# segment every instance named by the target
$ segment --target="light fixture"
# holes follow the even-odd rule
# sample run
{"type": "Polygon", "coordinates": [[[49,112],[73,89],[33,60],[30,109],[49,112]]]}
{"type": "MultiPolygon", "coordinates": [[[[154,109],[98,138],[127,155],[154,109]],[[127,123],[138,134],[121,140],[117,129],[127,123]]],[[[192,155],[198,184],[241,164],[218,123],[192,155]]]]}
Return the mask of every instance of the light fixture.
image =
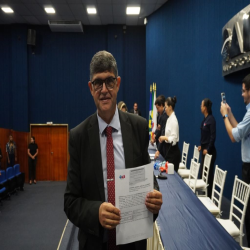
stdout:
{"type": "Polygon", "coordinates": [[[9,7],[2,7],[1,9],[6,13],[13,13],[14,11],[9,7]]]}
{"type": "Polygon", "coordinates": [[[244,13],[246,14],[243,15],[243,19],[248,19],[249,18],[249,14],[244,13]]]}
{"type": "Polygon", "coordinates": [[[126,12],[127,15],[139,15],[140,11],[140,7],[127,7],[126,12]]]}
{"type": "Polygon", "coordinates": [[[147,18],[144,18],[144,25],[148,24],[147,23],[147,18]]]}
{"type": "Polygon", "coordinates": [[[97,13],[96,8],[93,7],[89,8],[91,7],[87,8],[88,15],[89,14],[96,14],[97,13]]]}
{"type": "Polygon", "coordinates": [[[45,9],[46,13],[50,14],[54,14],[55,13],[55,9],[51,7],[45,7],[47,8],[43,8],[45,9]]]}

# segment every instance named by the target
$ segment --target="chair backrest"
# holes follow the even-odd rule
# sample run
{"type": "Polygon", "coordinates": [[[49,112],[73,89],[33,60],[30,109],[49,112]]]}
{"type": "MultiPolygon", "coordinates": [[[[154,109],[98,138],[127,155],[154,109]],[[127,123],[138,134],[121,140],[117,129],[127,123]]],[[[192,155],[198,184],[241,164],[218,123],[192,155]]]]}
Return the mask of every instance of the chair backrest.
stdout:
{"type": "Polygon", "coordinates": [[[223,195],[225,181],[226,179],[227,171],[223,171],[222,169],[218,168],[218,165],[216,165],[214,178],[212,191],[212,195],[211,199],[214,204],[221,210],[221,203],[223,195]],[[219,190],[219,191],[217,190],[218,188],[219,190]]]}
{"type": "Polygon", "coordinates": [[[10,178],[14,177],[14,171],[13,167],[8,167],[6,170],[6,179],[10,179],[10,178]]]}
{"type": "Polygon", "coordinates": [[[195,160],[195,162],[199,163],[199,159],[200,153],[198,149],[198,147],[194,146],[193,160],[195,160]]]}
{"type": "Polygon", "coordinates": [[[240,236],[241,234],[240,241],[240,245],[242,246],[243,227],[244,223],[245,215],[248,202],[249,199],[250,185],[249,185],[241,180],[236,176],[235,177],[235,178],[232,196],[230,210],[230,215],[229,219],[233,221],[233,219],[236,219],[240,224],[240,236]],[[242,209],[238,207],[235,203],[235,202],[240,203],[244,206],[243,207],[242,209]],[[237,214],[233,211],[237,210],[237,214]],[[239,215],[240,213],[241,217],[240,219],[239,215]]]}
{"type": "Polygon", "coordinates": [[[183,143],[182,157],[181,161],[184,165],[186,169],[186,165],[188,156],[189,144],[184,142],[183,143]]]}
{"type": "Polygon", "coordinates": [[[6,175],[4,170],[0,170],[1,173],[0,178],[0,183],[4,182],[5,180],[6,182],[6,175]]]}
{"type": "Polygon", "coordinates": [[[206,154],[205,157],[203,166],[203,170],[202,177],[203,180],[207,185],[208,181],[208,177],[210,169],[211,162],[212,156],[213,155],[206,154]]]}
{"type": "Polygon", "coordinates": [[[196,189],[196,184],[199,171],[200,165],[201,164],[196,162],[192,159],[191,158],[191,163],[189,176],[189,180],[188,184],[190,188],[191,188],[194,193],[195,193],[196,189]],[[191,184],[192,181],[192,186],[191,184]]]}
{"type": "Polygon", "coordinates": [[[20,174],[20,165],[19,164],[15,164],[14,167],[14,173],[16,176],[19,172],[20,174]]]}

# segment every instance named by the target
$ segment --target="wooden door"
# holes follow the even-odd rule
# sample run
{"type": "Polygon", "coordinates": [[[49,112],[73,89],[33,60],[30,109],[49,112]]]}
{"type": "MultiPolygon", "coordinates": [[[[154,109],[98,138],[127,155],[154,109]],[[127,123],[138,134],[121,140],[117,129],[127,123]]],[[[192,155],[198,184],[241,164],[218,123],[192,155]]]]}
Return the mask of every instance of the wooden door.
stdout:
{"type": "Polygon", "coordinates": [[[39,152],[37,159],[36,173],[36,177],[38,181],[44,181],[48,180],[57,181],[65,181],[67,177],[67,145],[68,125],[31,125],[31,136],[35,136],[35,140],[38,146],[39,152]]]}

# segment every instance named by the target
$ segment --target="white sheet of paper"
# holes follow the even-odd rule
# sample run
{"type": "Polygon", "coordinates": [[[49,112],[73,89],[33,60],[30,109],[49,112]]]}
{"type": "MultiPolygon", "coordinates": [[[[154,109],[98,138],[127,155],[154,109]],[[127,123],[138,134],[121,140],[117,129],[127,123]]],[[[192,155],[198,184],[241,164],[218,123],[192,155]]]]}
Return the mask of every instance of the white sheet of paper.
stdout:
{"type": "Polygon", "coordinates": [[[153,190],[153,163],[151,163],[146,165],[135,168],[125,169],[119,170],[115,170],[115,197],[116,207],[120,209],[121,213],[121,219],[120,223],[116,228],[116,241],[117,245],[121,244],[125,244],[152,237],[153,235],[153,214],[146,208],[145,203],[146,195],[153,190]]]}

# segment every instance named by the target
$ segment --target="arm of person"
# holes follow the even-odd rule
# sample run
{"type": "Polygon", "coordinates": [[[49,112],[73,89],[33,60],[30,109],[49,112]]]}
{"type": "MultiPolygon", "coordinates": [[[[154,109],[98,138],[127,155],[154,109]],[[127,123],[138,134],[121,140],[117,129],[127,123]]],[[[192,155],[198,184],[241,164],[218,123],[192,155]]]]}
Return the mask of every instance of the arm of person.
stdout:
{"type": "Polygon", "coordinates": [[[165,128],[165,136],[168,129],[168,134],[170,134],[167,138],[166,142],[170,143],[174,143],[172,144],[176,145],[178,136],[177,136],[179,133],[179,127],[177,119],[172,120],[170,123],[169,123],[167,128],[165,128]]]}
{"type": "Polygon", "coordinates": [[[231,110],[231,108],[227,103],[226,105],[228,113],[228,117],[233,128],[235,128],[238,124],[238,123],[235,118],[231,110]]]}
{"type": "Polygon", "coordinates": [[[32,158],[33,158],[33,157],[30,152],[30,149],[28,149],[27,152],[29,157],[32,158]]]}
{"type": "Polygon", "coordinates": [[[36,157],[38,154],[38,150],[37,148],[35,155],[34,153],[34,157],[36,157]]]}
{"type": "Polygon", "coordinates": [[[232,128],[232,133],[234,140],[234,141],[238,142],[244,138],[248,137],[250,134],[250,113],[248,112],[245,116],[243,120],[239,123],[238,124],[236,128],[232,128]]]}
{"type": "Polygon", "coordinates": [[[6,152],[7,154],[7,159],[8,163],[10,163],[8,151],[6,152]]]}

